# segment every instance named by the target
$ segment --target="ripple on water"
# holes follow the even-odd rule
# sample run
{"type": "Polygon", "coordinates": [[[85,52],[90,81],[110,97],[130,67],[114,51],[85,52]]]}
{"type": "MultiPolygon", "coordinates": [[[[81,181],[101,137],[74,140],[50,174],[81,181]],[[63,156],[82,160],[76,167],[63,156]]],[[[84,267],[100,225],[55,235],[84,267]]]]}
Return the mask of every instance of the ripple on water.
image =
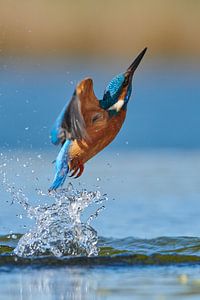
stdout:
{"type": "Polygon", "coordinates": [[[104,237],[99,238],[96,246],[98,250],[98,256],[92,255],[94,256],[80,255],[76,256],[65,254],[62,257],[53,255],[53,253],[49,254],[45,253],[38,255],[34,254],[33,256],[18,256],[14,255],[16,247],[23,238],[23,236],[15,234],[15,235],[0,236],[0,267],[5,266],[28,266],[30,265],[38,267],[45,266],[55,266],[76,265],[81,266],[94,265],[104,265],[109,266],[119,265],[123,266],[152,265],[200,265],[200,239],[195,237],[162,237],[148,240],[138,239],[130,237],[122,239],[102,238],[104,237]]]}

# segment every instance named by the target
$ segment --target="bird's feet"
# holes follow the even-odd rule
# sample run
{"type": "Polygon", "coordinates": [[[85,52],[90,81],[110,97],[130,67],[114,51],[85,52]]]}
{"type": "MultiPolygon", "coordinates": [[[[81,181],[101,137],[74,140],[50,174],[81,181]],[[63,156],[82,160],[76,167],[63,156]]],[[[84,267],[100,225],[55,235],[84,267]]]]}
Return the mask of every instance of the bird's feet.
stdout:
{"type": "Polygon", "coordinates": [[[71,177],[77,178],[81,176],[84,170],[84,165],[82,163],[78,163],[75,168],[71,169],[72,173],[68,176],[71,177]]]}

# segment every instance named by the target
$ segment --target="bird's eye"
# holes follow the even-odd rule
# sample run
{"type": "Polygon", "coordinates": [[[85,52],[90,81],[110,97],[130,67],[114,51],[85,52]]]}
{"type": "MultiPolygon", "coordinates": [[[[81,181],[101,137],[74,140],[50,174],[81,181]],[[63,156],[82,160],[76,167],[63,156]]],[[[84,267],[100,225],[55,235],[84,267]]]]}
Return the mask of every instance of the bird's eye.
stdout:
{"type": "Polygon", "coordinates": [[[102,118],[102,114],[98,113],[92,116],[92,123],[94,123],[100,119],[102,118]]]}

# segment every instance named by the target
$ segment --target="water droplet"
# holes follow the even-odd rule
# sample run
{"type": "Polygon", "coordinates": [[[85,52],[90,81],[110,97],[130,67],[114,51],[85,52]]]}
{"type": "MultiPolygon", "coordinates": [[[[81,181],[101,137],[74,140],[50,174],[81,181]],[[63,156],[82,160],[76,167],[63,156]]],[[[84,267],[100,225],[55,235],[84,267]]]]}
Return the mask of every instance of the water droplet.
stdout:
{"type": "MultiPolygon", "coordinates": [[[[26,257],[49,254],[54,255],[59,257],[65,255],[84,255],[91,256],[98,255],[97,243],[98,239],[97,233],[90,225],[91,221],[98,216],[100,211],[104,208],[104,204],[98,207],[94,213],[89,218],[88,222],[83,221],[82,218],[83,213],[87,207],[93,205],[91,204],[100,205],[106,198],[106,194],[102,195],[99,191],[89,192],[85,189],[81,190],[74,189],[71,182],[66,189],[61,189],[48,195],[40,190],[36,190],[39,196],[50,197],[53,202],[45,201],[45,205],[32,206],[28,203],[28,199],[22,189],[16,189],[14,185],[9,184],[5,175],[4,178],[4,184],[7,190],[11,195],[13,199],[13,203],[19,203],[27,212],[28,217],[35,220],[35,224],[19,241],[17,246],[14,251],[15,255],[26,257]]],[[[20,214],[16,217],[23,219],[23,215],[20,214]]],[[[26,228],[26,224],[21,226],[26,228]]],[[[14,232],[10,232],[11,236],[14,232]]]]}
{"type": "Polygon", "coordinates": [[[89,192],[85,190],[78,191],[73,188],[72,184],[69,184],[67,189],[62,189],[48,195],[39,190],[36,192],[41,195],[49,196],[56,201],[51,204],[47,203],[43,205],[39,205],[35,207],[28,206],[28,216],[35,219],[36,223],[34,227],[26,234],[22,237],[14,251],[18,256],[23,256],[28,257],[34,255],[42,255],[48,253],[50,253],[58,257],[65,255],[85,255],[89,256],[98,254],[97,242],[98,238],[97,233],[90,225],[91,221],[98,216],[100,211],[105,208],[103,205],[94,212],[89,218],[87,222],[83,222],[81,219],[83,212],[87,207],[94,203],[98,204],[97,199],[102,197],[99,191],[95,192],[89,192]]]}

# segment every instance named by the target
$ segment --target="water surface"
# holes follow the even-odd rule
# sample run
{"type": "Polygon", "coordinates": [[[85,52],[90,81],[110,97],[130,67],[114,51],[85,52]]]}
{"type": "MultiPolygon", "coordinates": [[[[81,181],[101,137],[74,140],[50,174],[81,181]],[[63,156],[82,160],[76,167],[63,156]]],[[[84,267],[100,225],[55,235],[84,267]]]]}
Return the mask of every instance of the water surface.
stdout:
{"type": "MultiPolygon", "coordinates": [[[[52,214],[56,199],[46,195],[54,175],[54,167],[52,163],[58,153],[58,148],[51,146],[48,139],[51,124],[67,99],[71,97],[75,83],[83,77],[90,75],[95,78],[95,91],[100,98],[105,85],[126,63],[120,62],[120,69],[114,61],[111,68],[101,65],[76,64],[71,61],[42,64],[38,61],[24,63],[11,57],[2,63],[0,77],[1,145],[0,167],[1,179],[0,195],[1,199],[0,228],[0,299],[153,299],[157,300],[172,299],[199,299],[200,293],[200,228],[199,216],[200,212],[200,187],[199,172],[200,168],[199,135],[200,122],[199,113],[199,65],[188,65],[184,62],[169,64],[162,61],[148,63],[146,69],[142,66],[135,79],[134,93],[136,101],[131,101],[126,122],[116,141],[108,148],[88,163],[81,179],[71,181],[75,189],[94,193],[98,192],[108,199],[103,203],[105,207],[89,225],[89,231],[78,231],[85,234],[93,233],[96,252],[76,253],[47,251],[48,242],[44,252],[21,255],[15,251],[19,241],[28,232],[37,228],[38,221],[23,204],[28,202],[28,207],[37,208],[41,213],[44,206],[52,214]],[[24,201],[13,201],[13,192],[20,191],[24,201]],[[4,172],[9,183],[10,191],[5,187],[4,172]]],[[[88,220],[99,208],[92,202],[83,211],[78,228],[83,229],[88,220]]],[[[67,225],[68,219],[59,214],[58,223],[53,223],[59,229],[61,219],[67,225]]],[[[60,231],[53,235],[53,240],[57,244],[60,231]]]]}

